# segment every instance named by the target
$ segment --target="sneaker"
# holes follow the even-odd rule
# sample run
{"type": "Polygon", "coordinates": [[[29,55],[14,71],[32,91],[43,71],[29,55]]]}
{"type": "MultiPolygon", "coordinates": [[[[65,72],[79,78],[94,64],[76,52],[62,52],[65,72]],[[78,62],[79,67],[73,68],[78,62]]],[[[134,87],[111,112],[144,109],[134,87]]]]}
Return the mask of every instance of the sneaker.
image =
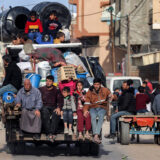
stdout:
{"type": "Polygon", "coordinates": [[[40,135],[38,134],[34,134],[33,137],[34,140],[40,140],[40,135]]]}
{"type": "Polygon", "coordinates": [[[57,136],[56,135],[52,135],[52,138],[53,142],[54,142],[57,136]]]}
{"type": "Polygon", "coordinates": [[[104,135],[105,138],[110,139],[114,139],[116,136],[116,134],[107,134],[109,135],[104,135]]]}
{"type": "Polygon", "coordinates": [[[71,135],[73,134],[72,129],[69,129],[69,130],[68,134],[71,135]]]}
{"type": "Polygon", "coordinates": [[[68,128],[65,128],[64,130],[64,134],[68,134],[68,128]]]}

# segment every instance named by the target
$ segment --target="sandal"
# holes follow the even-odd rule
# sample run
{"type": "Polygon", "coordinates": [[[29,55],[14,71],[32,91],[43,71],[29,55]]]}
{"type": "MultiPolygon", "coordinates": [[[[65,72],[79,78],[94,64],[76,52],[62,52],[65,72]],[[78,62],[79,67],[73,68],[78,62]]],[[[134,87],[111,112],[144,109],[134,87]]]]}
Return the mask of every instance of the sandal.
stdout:
{"type": "Polygon", "coordinates": [[[101,142],[101,141],[98,137],[94,137],[94,142],[98,144],[102,143],[101,142]]]}
{"type": "Polygon", "coordinates": [[[83,135],[81,133],[78,138],[79,141],[83,141],[84,139],[83,135]]]}
{"type": "Polygon", "coordinates": [[[85,136],[84,136],[86,140],[91,140],[91,136],[89,134],[85,134],[85,136]]]}

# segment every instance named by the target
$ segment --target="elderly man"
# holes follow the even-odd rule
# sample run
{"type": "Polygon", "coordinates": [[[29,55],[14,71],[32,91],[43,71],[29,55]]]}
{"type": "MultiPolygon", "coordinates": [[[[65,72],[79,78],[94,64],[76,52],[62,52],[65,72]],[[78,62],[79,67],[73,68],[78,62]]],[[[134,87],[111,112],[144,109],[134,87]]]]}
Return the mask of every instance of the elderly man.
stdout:
{"type": "Polygon", "coordinates": [[[37,134],[41,132],[41,117],[40,110],[42,106],[42,101],[41,94],[39,90],[33,87],[32,87],[31,83],[29,79],[26,79],[24,82],[24,86],[18,93],[16,97],[16,106],[18,107],[22,107],[22,112],[20,122],[20,129],[23,131],[30,133],[35,133],[36,138],[37,136],[37,134]]]}
{"type": "Polygon", "coordinates": [[[94,138],[94,141],[97,143],[101,143],[101,142],[99,138],[101,131],[102,126],[104,118],[105,114],[106,116],[107,108],[107,102],[109,98],[116,99],[117,97],[118,96],[113,96],[108,88],[101,87],[101,79],[97,78],[98,79],[94,79],[94,83],[92,87],[87,93],[86,95],[86,99],[83,110],[84,112],[84,116],[87,117],[90,112],[91,117],[91,121],[94,138]],[[97,122],[97,118],[98,116],[98,120],[97,122]]]}
{"type": "Polygon", "coordinates": [[[42,95],[43,106],[41,110],[42,118],[42,123],[44,130],[47,135],[47,137],[50,141],[54,141],[56,137],[56,133],[58,126],[60,118],[61,113],[61,109],[63,106],[63,98],[61,94],[57,89],[54,85],[53,87],[54,77],[52,75],[48,75],[46,79],[46,86],[40,88],[40,91],[42,95]],[[52,117],[51,119],[49,118],[52,117]]]}

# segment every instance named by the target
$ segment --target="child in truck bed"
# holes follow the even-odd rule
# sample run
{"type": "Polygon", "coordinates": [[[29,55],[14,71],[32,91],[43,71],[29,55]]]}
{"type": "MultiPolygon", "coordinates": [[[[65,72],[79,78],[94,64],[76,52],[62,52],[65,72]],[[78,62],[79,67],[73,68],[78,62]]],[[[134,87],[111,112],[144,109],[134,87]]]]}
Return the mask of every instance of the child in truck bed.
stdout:
{"type": "Polygon", "coordinates": [[[62,91],[62,94],[64,98],[64,103],[61,113],[62,117],[63,115],[64,127],[64,134],[72,135],[73,134],[72,130],[73,116],[76,116],[76,106],[74,101],[74,97],[70,95],[70,88],[68,87],[64,87],[62,91]],[[69,130],[68,127],[68,123],[69,125],[69,130]]]}

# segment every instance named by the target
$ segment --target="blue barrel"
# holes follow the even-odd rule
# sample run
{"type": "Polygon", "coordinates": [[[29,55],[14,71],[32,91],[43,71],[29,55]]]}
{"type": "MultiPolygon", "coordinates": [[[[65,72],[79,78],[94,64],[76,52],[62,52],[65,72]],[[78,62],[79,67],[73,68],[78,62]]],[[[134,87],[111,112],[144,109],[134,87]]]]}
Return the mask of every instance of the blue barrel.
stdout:
{"type": "Polygon", "coordinates": [[[2,100],[3,98],[3,102],[8,103],[13,103],[14,101],[14,93],[9,91],[10,92],[5,92],[3,95],[2,100]]]}
{"type": "Polygon", "coordinates": [[[27,74],[25,78],[29,79],[30,80],[33,87],[38,88],[40,83],[41,77],[39,74],[27,74]]]}
{"type": "Polygon", "coordinates": [[[78,79],[82,78],[86,78],[86,75],[89,73],[87,72],[83,73],[77,73],[76,75],[78,79]]]}
{"type": "Polygon", "coordinates": [[[51,71],[51,75],[54,76],[54,82],[57,83],[58,81],[58,76],[57,71],[58,73],[58,66],[57,68],[53,68],[51,71]]]}

